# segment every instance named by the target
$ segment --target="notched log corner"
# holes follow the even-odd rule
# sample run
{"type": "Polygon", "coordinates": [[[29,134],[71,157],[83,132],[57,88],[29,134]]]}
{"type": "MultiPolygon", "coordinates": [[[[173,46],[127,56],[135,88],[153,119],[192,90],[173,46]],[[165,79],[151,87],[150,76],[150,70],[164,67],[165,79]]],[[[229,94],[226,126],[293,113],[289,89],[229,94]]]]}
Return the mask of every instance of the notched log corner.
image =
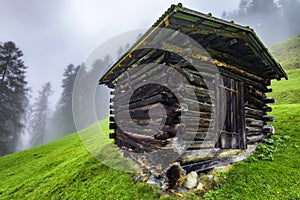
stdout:
{"type": "Polygon", "coordinates": [[[181,187],[183,184],[185,180],[185,174],[186,176],[185,170],[183,170],[181,166],[178,162],[174,162],[162,171],[160,167],[155,167],[155,169],[149,170],[150,175],[148,180],[147,182],[148,184],[152,184],[157,186],[161,189],[166,191],[167,190],[175,190],[181,187]]]}
{"type": "Polygon", "coordinates": [[[181,167],[181,165],[177,162],[176,162],[172,164],[166,169],[166,180],[167,180],[164,186],[164,189],[176,189],[182,186],[184,182],[185,178],[185,172],[181,167]]]}

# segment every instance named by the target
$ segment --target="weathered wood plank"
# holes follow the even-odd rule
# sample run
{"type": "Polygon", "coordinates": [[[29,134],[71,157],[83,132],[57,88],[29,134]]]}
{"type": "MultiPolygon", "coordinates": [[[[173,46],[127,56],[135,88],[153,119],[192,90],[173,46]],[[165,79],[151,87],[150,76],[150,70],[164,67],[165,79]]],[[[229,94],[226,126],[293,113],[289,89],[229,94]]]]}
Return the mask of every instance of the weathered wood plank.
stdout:
{"type": "Polygon", "coordinates": [[[139,107],[131,109],[128,107],[131,105],[120,106],[119,104],[118,106],[112,105],[112,109],[114,109],[114,113],[127,112],[128,114],[128,111],[133,118],[134,114],[142,116],[149,115],[149,110],[154,110],[157,112],[164,112],[168,114],[172,115],[172,113],[178,113],[181,111],[179,105],[175,106],[174,104],[172,105],[163,105],[162,103],[158,102],[159,103],[149,104],[151,105],[146,105],[139,107]]]}
{"type": "Polygon", "coordinates": [[[157,140],[152,136],[147,136],[129,132],[121,131],[119,129],[117,130],[116,131],[116,140],[118,140],[126,144],[132,145],[134,147],[140,149],[138,150],[146,151],[158,149],[166,145],[171,141],[167,140],[157,140]]]}
{"type": "Polygon", "coordinates": [[[231,158],[223,158],[219,159],[213,159],[197,162],[190,164],[183,165],[182,168],[188,173],[192,171],[200,172],[209,170],[215,168],[217,166],[229,164],[233,163],[233,159],[231,158]]]}
{"type": "MultiPolygon", "coordinates": [[[[240,69],[240,68],[227,64],[215,59],[212,60],[203,55],[199,55],[194,53],[191,53],[189,56],[193,57],[196,60],[200,60],[205,62],[209,62],[213,61],[218,67],[228,70],[234,73],[242,76],[245,77],[251,78],[253,81],[258,82],[263,82],[264,80],[264,79],[260,77],[245,71],[240,69]]],[[[185,49],[179,47],[165,42],[163,45],[165,49],[172,49],[172,53],[173,52],[177,53],[184,52],[185,49]]]]}
{"type": "Polygon", "coordinates": [[[271,88],[266,88],[262,91],[265,93],[270,93],[274,90],[271,88]]]}
{"type": "Polygon", "coordinates": [[[262,101],[253,96],[248,94],[247,96],[246,94],[246,101],[248,101],[252,104],[259,108],[262,108],[266,106],[265,102],[262,101]]]}
{"type": "Polygon", "coordinates": [[[262,132],[263,128],[262,130],[262,127],[251,127],[247,126],[246,129],[247,132],[262,132]]]}
{"type": "Polygon", "coordinates": [[[265,125],[262,127],[262,131],[265,133],[274,133],[275,131],[274,132],[274,127],[270,125],[265,125]]]}
{"type": "Polygon", "coordinates": [[[247,107],[245,107],[245,114],[255,115],[256,116],[260,116],[264,115],[264,112],[260,110],[247,107]]]}
{"type": "Polygon", "coordinates": [[[252,86],[250,84],[248,87],[248,93],[254,95],[256,97],[261,99],[261,100],[265,98],[266,98],[266,97],[265,93],[259,90],[258,90],[252,86]]]}
{"type": "Polygon", "coordinates": [[[266,122],[273,122],[274,121],[274,117],[273,116],[269,116],[265,115],[261,117],[263,118],[262,119],[266,122]]]}
{"type": "Polygon", "coordinates": [[[247,132],[247,137],[250,136],[254,136],[263,135],[263,133],[261,132],[247,132]]]}
{"type": "Polygon", "coordinates": [[[205,149],[214,148],[216,143],[216,141],[193,141],[188,147],[189,150],[196,149],[205,149]]]}
{"type": "Polygon", "coordinates": [[[256,143],[261,141],[265,138],[264,135],[255,135],[257,136],[253,136],[247,137],[247,141],[249,145],[250,144],[256,143]]]}
{"type": "Polygon", "coordinates": [[[257,127],[262,127],[266,124],[265,123],[263,120],[258,120],[251,118],[246,118],[246,121],[248,126],[257,127]]]}
{"type": "Polygon", "coordinates": [[[263,106],[263,110],[266,114],[266,112],[272,112],[272,108],[267,106],[265,106],[264,108],[263,106]]]}
{"type": "Polygon", "coordinates": [[[266,98],[262,100],[266,103],[275,103],[275,99],[273,98],[266,98]]]}
{"type": "Polygon", "coordinates": [[[262,116],[258,115],[245,114],[245,117],[248,118],[252,118],[258,120],[263,120],[262,116]]]}
{"type": "Polygon", "coordinates": [[[221,150],[217,148],[213,148],[215,149],[207,149],[193,150],[189,150],[185,151],[185,152],[179,159],[179,161],[183,164],[191,163],[192,162],[196,162],[213,158],[219,153],[220,153],[221,150]]]}
{"type": "Polygon", "coordinates": [[[246,128],[245,111],[245,84],[242,82],[240,82],[238,89],[238,94],[237,92],[239,105],[238,107],[240,108],[238,115],[239,124],[238,124],[239,142],[239,148],[244,149],[248,148],[247,147],[246,132],[246,128]]]}

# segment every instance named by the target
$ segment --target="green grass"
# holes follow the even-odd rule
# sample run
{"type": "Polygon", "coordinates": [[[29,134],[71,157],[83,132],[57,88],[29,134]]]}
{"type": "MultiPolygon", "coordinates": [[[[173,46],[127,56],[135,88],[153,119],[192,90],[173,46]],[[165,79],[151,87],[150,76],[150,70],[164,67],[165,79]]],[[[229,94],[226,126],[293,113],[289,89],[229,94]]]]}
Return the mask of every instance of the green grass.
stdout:
{"type": "Polygon", "coordinates": [[[273,92],[267,95],[275,98],[275,103],[276,105],[283,104],[289,104],[300,103],[300,69],[295,69],[297,70],[290,70],[286,71],[288,75],[288,80],[286,80],[282,79],[281,81],[273,80],[271,86],[272,89],[273,87],[273,92]]]}
{"type": "MultiPolygon", "coordinates": [[[[0,199],[131,199],[149,199],[168,198],[162,195],[161,191],[153,188],[146,184],[133,182],[132,174],[115,170],[103,164],[90,154],[83,145],[77,134],[72,134],[63,138],[48,144],[6,156],[0,158],[0,199]]],[[[95,124],[84,131],[88,133],[99,131],[97,124],[95,124]]]]}
{"type": "MultiPolygon", "coordinates": [[[[107,120],[99,122],[103,132],[107,135],[98,134],[100,130],[98,124],[94,124],[80,133],[80,137],[84,140],[85,147],[77,134],[73,134],[48,144],[6,156],[0,158],[0,199],[174,199],[172,195],[164,195],[161,191],[146,184],[133,181],[133,174],[116,170],[98,161],[90,152],[110,166],[114,166],[115,162],[118,169],[120,160],[122,161],[122,166],[129,170],[133,163],[121,157],[107,137],[108,131],[107,120]]],[[[300,199],[300,172],[299,168],[300,158],[300,103],[299,93],[293,91],[299,91],[300,86],[299,82],[300,70],[288,70],[289,81],[272,81],[273,95],[277,100],[272,113],[276,120],[274,124],[276,131],[276,135],[286,135],[290,138],[288,142],[282,141],[283,145],[274,145],[275,150],[272,154],[273,161],[251,159],[235,164],[227,175],[225,180],[218,183],[215,189],[205,194],[206,199],[300,199]],[[299,104],[291,104],[297,102],[299,104]]],[[[202,193],[192,192],[183,199],[200,199],[202,193]]]]}
{"type": "Polygon", "coordinates": [[[239,163],[235,163],[223,181],[217,183],[215,188],[204,195],[205,199],[300,199],[300,172],[299,168],[300,160],[300,98],[300,69],[286,71],[290,80],[272,81],[271,87],[274,91],[267,96],[274,97],[276,101],[274,105],[270,105],[273,110],[270,114],[275,117],[275,122],[271,123],[275,127],[276,133],[269,140],[269,144],[260,144],[258,149],[255,154],[244,161],[239,163]]]}
{"type": "Polygon", "coordinates": [[[276,120],[273,124],[276,128],[276,136],[288,136],[289,140],[278,142],[275,146],[275,150],[273,154],[273,161],[255,160],[251,159],[235,164],[225,180],[216,187],[216,189],[205,194],[206,199],[300,199],[300,172],[299,168],[300,156],[300,104],[287,104],[285,105],[276,105],[273,109],[273,114],[276,118],[276,120]]]}
{"type": "MultiPolygon", "coordinates": [[[[79,135],[75,133],[48,144],[6,156],[0,158],[0,199],[174,199],[174,196],[164,195],[160,190],[143,183],[133,181],[133,174],[120,171],[115,169],[130,171],[137,170],[132,162],[126,158],[122,158],[112,143],[107,137],[108,131],[107,120],[102,120],[100,125],[104,134],[98,134],[100,130],[97,123],[82,131],[79,135]],[[104,164],[97,159],[104,160],[104,164]],[[84,140],[84,144],[80,139],[84,140]]],[[[224,177],[223,181],[216,182],[216,187],[204,195],[205,199],[300,199],[300,172],[299,168],[300,160],[300,84],[300,69],[287,71],[290,80],[272,81],[273,92],[267,95],[276,99],[275,105],[271,105],[273,109],[272,114],[276,120],[273,124],[277,132],[269,141],[270,145],[266,144],[261,145],[262,153],[270,152],[271,156],[266,159],[259,159],[258,153],[242,162],[234,164],[232,169],[224,177]]],[[[191,192],[183,199],[201,199],[202,192],[191,192]]],[[[272,49],[282,53],[288,45],[283,43],[272,49]]],[[[293,61],[296,65],[290,66],[297,66],[298,61],[293,61]]],[[[281,56],[284,61],[289,59],[281,56]]],[[[298,49],[290,44],[292,49],[298,49]]],[[[297,53],[296,59],[300,59],[297,53]]]]}
{"type": "Polygon", "coordinates": [[[300,34],[290,38],[289,39],[282,42],[271,47],[270,50],[271,52],[277,60],[278,62],[282,64],[283,68],[287,70],[292,69],[300,69],[300,34]]]}

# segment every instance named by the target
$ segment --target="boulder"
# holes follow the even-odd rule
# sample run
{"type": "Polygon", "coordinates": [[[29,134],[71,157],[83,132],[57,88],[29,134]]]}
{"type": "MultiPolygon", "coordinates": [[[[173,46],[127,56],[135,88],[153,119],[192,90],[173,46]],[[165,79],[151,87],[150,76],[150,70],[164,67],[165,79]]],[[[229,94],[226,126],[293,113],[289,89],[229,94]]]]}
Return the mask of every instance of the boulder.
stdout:
{"type": "Polygon", "coordinates": [[[184,186],[189,189],[191,189],[197,186],[197,182],[198,176],[197,172],[193,171],[189,173],[185,178],[184,186]]]}
{"type": "Polygon", "coordinates": [[[199,190],[203,190],[204,189],[204,185],[200,182],[199,181],[197,188],[195,189],[199,190]]]}

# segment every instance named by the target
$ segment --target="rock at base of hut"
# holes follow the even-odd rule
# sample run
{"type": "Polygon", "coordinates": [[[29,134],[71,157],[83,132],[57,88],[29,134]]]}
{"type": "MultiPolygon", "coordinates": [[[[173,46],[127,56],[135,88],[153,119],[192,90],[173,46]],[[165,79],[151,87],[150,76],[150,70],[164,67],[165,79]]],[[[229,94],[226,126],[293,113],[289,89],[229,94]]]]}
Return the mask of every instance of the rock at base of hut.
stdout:
{"type": "Polygon", "coordinates": [[[204,188],[204,186],[200,181],[196,189],[199,190],[203,190],[204,188]]]}
{"type": "Polygon", "coordinates": [[[153,175],[151,175],[148,180],[147,183],[153,185],[157,186],[158,188],[162,188],[162,184],[161,180],[157,178],[153,175]]]}
{"type": "Polygon", "coordinates": [[[180,187],[181,187],[184,182],[185,173],[181,167],[179,163],[175,162],[177,163],[173,163],[166,171],[167,182],[165,184],[164,189],[176,189],[180,187]]]}
{"type": "Polygon", "coordinates": [[[191,189],[197,186],[197,182],[198,176],[197,172],[193,171],[191,172],[187,175],[185,179],[184,186],[189,189],[191,189]]]}
{"type": "Polygon", "coordinates": [[[213,180],[214,176],[212,175],[208,175],[208,180],[213,180]]]}

